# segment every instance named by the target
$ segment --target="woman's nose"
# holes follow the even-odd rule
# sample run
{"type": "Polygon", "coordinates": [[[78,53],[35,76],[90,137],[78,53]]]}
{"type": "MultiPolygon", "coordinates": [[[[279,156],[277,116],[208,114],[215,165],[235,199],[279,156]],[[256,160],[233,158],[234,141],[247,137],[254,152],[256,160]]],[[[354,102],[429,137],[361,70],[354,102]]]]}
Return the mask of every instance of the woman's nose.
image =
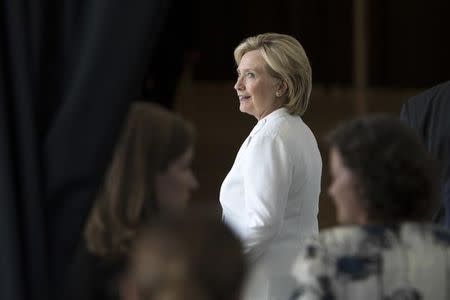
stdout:
{"type": "Polygon", "coordinates": [[[238,77],[234,86],[234,89],[237,90],[241,90],[243,89],[242,78],[240,77],[238,77]]]}

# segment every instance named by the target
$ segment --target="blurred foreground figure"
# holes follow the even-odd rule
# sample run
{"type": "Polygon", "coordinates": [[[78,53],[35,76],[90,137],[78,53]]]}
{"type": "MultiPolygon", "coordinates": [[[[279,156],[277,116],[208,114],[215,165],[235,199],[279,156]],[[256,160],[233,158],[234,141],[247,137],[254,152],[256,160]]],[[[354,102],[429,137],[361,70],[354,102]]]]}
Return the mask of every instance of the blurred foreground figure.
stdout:
{"type": "Polygon", "coordinates": [[[431,300],[440,300],[449,299],[450,270],[450,233],[444,229],[428,222],[437,202],[436,189],[437,182],[433,167],[433,162],[417,135],[398,120],[382,116],[374,116],[351,121],[339,127],[329,135],[328,140],[330,147],[330,171],[332,180],[328,191],[336,206],[337,220],[342,226],[321,232],[318,239],[310,241],[300,255],[292,271],[298,282],[298,288],[292,299],[304,300],[319,299],[351,300],[355,299],[376,300],[412,299],[431,300]]]}
{"type": "Polygon", "coordinates": [[[128,272],[122,284],[122,300],[238,300],[244,275],[245,267],[241,246],[238,240],[227,227],[218,220],[205,215],[201,216],[193,212],[188,212],[185,217],[174,219],[163,219],[145,226],[139,233],[131,253],[131,257],[128,272]]]}
{"type": "Polygon", "coordinates": [[[114,151],[112,160],[97,194],[94,205],[87,220],[82,241],[78,249],[77,255],[66,283],[67,289],[63,298],[67,300],[111,300],[119,298],[118,289],[119,278],[139,226],[160,215],[175,215],[182,214],[190,199],[191,193],[198,185],[190,166],[193,156],[194,133],[191,125],[177,115],[158,105],[146,102],[134,102],[131,108],[114,151]]]}

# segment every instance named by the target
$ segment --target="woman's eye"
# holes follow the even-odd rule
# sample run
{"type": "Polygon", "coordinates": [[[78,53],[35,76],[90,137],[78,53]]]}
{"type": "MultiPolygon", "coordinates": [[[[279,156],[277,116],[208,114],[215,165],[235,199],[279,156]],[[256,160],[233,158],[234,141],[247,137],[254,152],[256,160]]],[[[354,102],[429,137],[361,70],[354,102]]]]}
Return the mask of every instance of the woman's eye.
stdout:
{"type": "Polygon", "coordinates": [[[250,73],[246,73],[246,76],[250,78],[254,78],[254,74],[249,72],[250,73]]]}

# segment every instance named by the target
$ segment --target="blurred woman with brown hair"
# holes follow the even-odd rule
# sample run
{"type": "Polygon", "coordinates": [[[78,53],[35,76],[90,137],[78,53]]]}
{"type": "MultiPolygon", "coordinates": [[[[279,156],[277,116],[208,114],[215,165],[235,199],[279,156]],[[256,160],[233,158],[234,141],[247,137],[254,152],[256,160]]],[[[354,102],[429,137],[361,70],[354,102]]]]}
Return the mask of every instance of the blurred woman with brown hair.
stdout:
{"type": "Polygon", "coordinates": [[[84,231],[84,240],[68,277],[66,299],[118,299],[118,279],[137,229],[142,223],[157,215],[166,214],[178,214],[186,207],[192,191],[199,185],[191,169],[191,162],[193,155],[193,129],[189,124],[176,115],[154,104],[143,102],[136,102],[132,106],[113,155],[112,160],[99,190],[84,231]]]}

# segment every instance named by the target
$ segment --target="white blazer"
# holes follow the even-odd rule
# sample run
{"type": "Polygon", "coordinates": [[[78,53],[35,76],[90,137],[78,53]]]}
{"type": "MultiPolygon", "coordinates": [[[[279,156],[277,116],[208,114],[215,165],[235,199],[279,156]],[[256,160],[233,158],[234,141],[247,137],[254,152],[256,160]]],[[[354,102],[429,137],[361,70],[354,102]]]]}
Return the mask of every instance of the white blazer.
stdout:
{"type": "Polygon", "coordinates": [[[316,140],[311,131],[298,115],[290,115],[284,107],[266,116],[258,122],[242,145],[231,169],[222,184],[220,191],[220,202],[222,206],[224,220],[242,240],[245,252],[252,264],[254,272],[250,279],[245,299],[288,299],[296,283],[289,275],[294,261],[300,250],[300,246],[305,239],[318,233],[318,208],[322,163],[316,140]]]}

